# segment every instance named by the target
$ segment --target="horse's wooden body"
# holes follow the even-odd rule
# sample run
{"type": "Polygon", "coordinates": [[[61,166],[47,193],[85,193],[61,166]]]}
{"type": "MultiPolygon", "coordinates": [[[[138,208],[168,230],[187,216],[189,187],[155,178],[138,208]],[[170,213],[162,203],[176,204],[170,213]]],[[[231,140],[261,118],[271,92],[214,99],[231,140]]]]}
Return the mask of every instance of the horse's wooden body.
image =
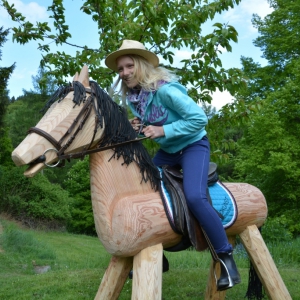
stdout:
{"type": "MultiPolygon", "coordinates": [[[[163,205],[160,196],[158,192],[154,192],[150,185],[146,183],[136,184],[140,181],[140,174],[138,169],[133,163],[127,167],[120,168],[120,161],[114,160],[109,163],[106,163],[112,155],[108,152],[101,152],[90,156],[91,187],[96,226],[98,235],[108,252],[114,255],[121,256],[133,256],[146,247],[162,243],[164,248],[175,245],[180,240],[180,236],[172,230],[166,217],[163,205]],[[125,228],[121,232],[120,228],[125,228]]],[[[233,236],[245,230],[247,226],[255,224],[259,227],[263,224],[267,213],[267,208],[265,200],[261,192],[256,188],[248,184],[238,183],[224,183],[230,190],[237,201],[239,216],[235,223],[227,230],[227,234],[233,236]]]]}
{"type": "MultiPolygon", "coordinates": [[[[100,240],[108,252],[112,254],[112,258],[95,299],[117,299],[130,269],[133,267],[134,273],[132,299],[161,299],[161,256],[163,249],[177,244],[182,237],[172,230],[165,213],[159,193],[153,190],[150,183],[142,181],[139,167],[134,163],[127,165],[122,165],[122,158],[112,158],[113,150],[102,151],[90,155],[90,171],[92,203],[96,230],[100,240]],[[142,272],[144,276],[139,276],[142,272]]],[[[271,299],[290,299],[287,291],[270,256],[260,244],[255,247],[251,242],[251,235],[249,231],[256,234],[262,245],[264,244],[257,228],[263,224],[267,216],[267,206],[264,196],[256,187],[242,183],[225,183],[237,202],[238,219],[226,232],[233,242],[235,235],[239,234],[251,258],[267,292],[271,299]],[[263,278],[264,271],[261,265],[263,261],[268,262],[268,266],[272,266],[273,275],[263,278]],[[281,287],[274,292],[273,285],[281,287]],[[255,260],[255,256],[259,260],[258,265],[255,260]]],[[[80,105],[73,108],[74,103],[66,98],[73,99],[73,92],[70,92],[64,100],[53,105],[36,126],[46,132],[58,141],[66,132],[81,109],[80,105]]],[[[16,165],[23,165],[28,164],[40,156],[48,149],[53,148],[51,142],[36,133],[30,133],[14,151],[12,157],[16,165]]],[[[86,147],[91,142],[95,123],[95,115],[93,111],[82,129],[65,153],[77,152],[86,147]]],[[[226,291],[217,293],[214,281],[209,281],[205,299],[224,299],[226,291]]],[[[78,77],[76,74],[74,80],[81,82],[85,87],[89,88],[88,71],[85,66],[78,77]]],[[[32,166],[24,173],[27,177],[33,176],[43,168],[44,164],[40,163],[32,166]]],[[[46,158],[48,165],[56,160],[56,151],[47,151],[46,158]]],[[[101,139],[105,128],[98,128],[94,144],[101,139]]]]}

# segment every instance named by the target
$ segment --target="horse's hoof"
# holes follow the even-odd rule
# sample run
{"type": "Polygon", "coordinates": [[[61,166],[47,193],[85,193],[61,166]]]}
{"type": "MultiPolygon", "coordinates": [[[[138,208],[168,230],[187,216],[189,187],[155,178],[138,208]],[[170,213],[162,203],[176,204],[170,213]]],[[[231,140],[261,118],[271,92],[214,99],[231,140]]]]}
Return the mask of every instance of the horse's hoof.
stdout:
{"type": "Polygon", "coordinates": [[[221,272],[220,277],[217,281],[217,290],[220,291],[228,289],[241,282],[240,274],[239,273],[236,266],[235,262],[233,258],[232,253],[218,253],[219,261],[220,259],[221,272]]]}
{"type": "Polygon", "coordinates": [[[133,278],[133,271],[132,269],[129,273],[128,278],[131,279],[133,278]]]}

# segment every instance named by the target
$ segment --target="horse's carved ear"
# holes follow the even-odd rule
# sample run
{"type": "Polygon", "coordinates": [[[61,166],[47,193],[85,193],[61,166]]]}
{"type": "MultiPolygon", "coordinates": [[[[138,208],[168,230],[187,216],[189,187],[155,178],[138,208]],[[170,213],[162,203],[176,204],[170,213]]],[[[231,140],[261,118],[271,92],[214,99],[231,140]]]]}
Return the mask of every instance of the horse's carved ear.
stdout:
{"type": "Polygon", "coordinates": [[[89,75],[88,68],[85,64],[81,70],[79,77],[77,81],[81,82],[82,83],[84,87],[89,87],[89,75]]]}
{"type": "Polygon", "coordinates": [[[73,81],[78,81],[79,76],[77,71],[73,78],[73,81]]]}

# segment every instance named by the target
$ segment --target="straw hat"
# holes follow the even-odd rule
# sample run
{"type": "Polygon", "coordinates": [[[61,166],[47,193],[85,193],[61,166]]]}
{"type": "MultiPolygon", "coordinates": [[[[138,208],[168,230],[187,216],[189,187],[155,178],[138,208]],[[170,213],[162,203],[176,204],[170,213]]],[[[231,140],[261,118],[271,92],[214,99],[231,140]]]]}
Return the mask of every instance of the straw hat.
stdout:
{"type": "Polygon", "coordinates": [[[118,72],[117,63],[116,61],[118,57],[125,55],[135,54],[140,56],[144,58],[156,68],[159,64],[159,58],[153,52],[146,50],[145,46],[141,43],[137,41],[133,40],[123,40],[123,42],[120,48],[116,51],[109,54],[105,60],[105,63],[107,67],[117,72],[118,72]]]}

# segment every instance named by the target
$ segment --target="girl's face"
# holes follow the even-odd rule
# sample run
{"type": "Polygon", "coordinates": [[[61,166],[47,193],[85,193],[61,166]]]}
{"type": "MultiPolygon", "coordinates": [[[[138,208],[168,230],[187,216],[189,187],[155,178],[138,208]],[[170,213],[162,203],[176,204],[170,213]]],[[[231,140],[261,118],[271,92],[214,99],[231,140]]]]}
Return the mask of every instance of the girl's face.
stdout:
{"type": "Polygon", "coordinates": [[[137,86],[138,85],[138,81],[136,79],[134,75],[135,68],[134,61],[128,56],[122,56],[117,59],[117,63],[118,71],[119,75],[122,80],[127,86],[129,88],[133,88],[137,86]]]}

